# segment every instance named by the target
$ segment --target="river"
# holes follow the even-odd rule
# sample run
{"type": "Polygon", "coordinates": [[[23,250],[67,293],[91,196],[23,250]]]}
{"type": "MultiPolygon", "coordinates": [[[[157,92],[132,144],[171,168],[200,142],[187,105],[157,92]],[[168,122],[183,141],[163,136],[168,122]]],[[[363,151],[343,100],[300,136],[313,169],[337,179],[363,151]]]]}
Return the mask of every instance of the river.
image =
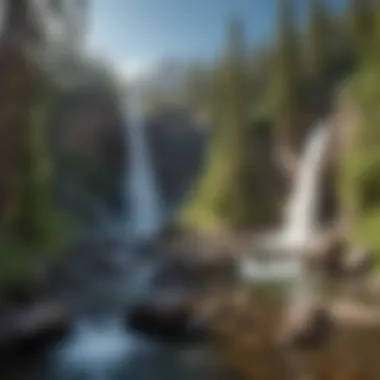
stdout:
{"type": "Polygon", "coordinates": [[[154,252],[154,246],[149,255],[143,255],[138,247],[141,242],[151,239],[159,230],[163,223],[159,193],[154,176],[154,172],[145,140],[143,123],[134,97],[129,99],[133,104],[128,107],[126,135],[130,146],[130,165],[128,169],[124,189],[126,200],[130,205],[130,218],[126,221],[121,221],[117,231],[122,231],[118,244],[105,244],[101,256],[107,255],[107,260],[114,264],[113,270],[104,270],[101,265],[94,265],[99,258],[99,254],[91,251],[99,251],[96,242],[82,245],[82,250],[87,251],[84,259],[74,258],[70,270],[75,273],[76,280],[62,285],[56,293],[68,306],[74,317],[74,323],[69,334],[65,339],[28,365],[24,363],[15,363],[8,377],[20,380],[120,380],[131,379],[136,380],[173,379],[206,380],[228,378],[229,373],[218,358],[216,353],[209,344],[195,345],[168,345],[136,334],[126,328],[125,318],[133,302],[144,297],[154,296],[155,288],[152,284],[155,276],[162,268],[160,260],[154,252]]]}

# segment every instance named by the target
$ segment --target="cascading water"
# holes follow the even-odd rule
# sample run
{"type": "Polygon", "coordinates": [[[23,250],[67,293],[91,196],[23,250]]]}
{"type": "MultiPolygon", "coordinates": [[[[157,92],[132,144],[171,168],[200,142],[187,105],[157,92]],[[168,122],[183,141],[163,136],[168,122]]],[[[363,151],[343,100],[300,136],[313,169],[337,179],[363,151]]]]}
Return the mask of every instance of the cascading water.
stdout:
{"type": "Polygon", "coordinates": [[[293,280],[292,286],[289,290],[287,298],[288,305],[287,316],[287,320],[292,321],[300,315],[301,311],[310,308],[318,303],[319,291],[318,292],[319,284],[318,278],[310,273],[307,267],[303,263],[302,258],[315,243],[318,237],[318,223],[317,219],[318,205],[320,198],[320,186],[321,172],[326,151],[329,135],[329,128],[328,124],[324,122],[320,122],[312,130],[306,145],[303,158],[295,184],[294,191],[288,205],[288,212],[284,230],[282,232],[282,237],[285,253],[291,250],[299,251],[302,257],[293,259],[294,264],[297,268],[296,275],[293,280]]]}
{"type": "MultiPolygon", "coordinates": [[[[240,264],[240,273],[250,281],[261,281],[273,283],[280,280],[281,284],[285,280],[290,286],[281,286],[285,302],[284,319],[280,329],[280,336],[288,331],[289,327],[295,324],[302,312],[313,310],[314,306],[319,306],[321,296],[318,277],[311,273],[302,259],[318,237],[317,211],[320,192],[319,188],[324,157],[329,135],[329,127],[327,123],[321,121],[312,130],[307,142],[295,181],[293,191],[289,200],[284,226],[279,232],[265,236],[259,243],[259,249],[264,250],[265,261],[264,266],[251,256],[245,259],[240,264]],[[295,251],[298,255],[292,256],[295,251]]],[[[299,372],[299,378],[309,378],[299,366],[298,359],[291,356],[285,358],[293,372],[299,372]]]]}
{"type": "Polygon", "coordinates": [[[64,345],[57,350],[58,355],[56,355],[52,363],[54,373],[59,372],[63,379],[76,379],[78,375],[87,380],[107,380],[115,378],[118,369],[121,365],[126,364],[141,350],[145,349],[144,344],[141,340],[136,339],[132,336],[126,336],[121,325],[117,319],[110,319],[96,326],[92,322],[86,321],[81,321],[76,326],[71,337],[64,345]]]}
{"type": "Polygon", "coordinates": [[[130,164],[130,174],[127,179],[129,191],[129,203],[131,206],[131,218],[129,224],[129,228],[132,236],[138,239],[145,239],[150,237],[158,231],[162,224],[162,208],[158,189],[156,183],[154,171],[146,139],[141,109],[141,102],[139,97],[138,90],[133,90],[128,97],[128,105],[127,109],[128,115],[128,122],[127,133],[129,140],[131,166],[130,164]]]}
{"type": "Polygon", "coordinates": [[[295,184],[293,193],[288,204],[288,213],[285,222],[285,226],[282,232],[282,237],[285,243],[291,247],[298,247],[308,243],[315,235],[316,229],[319,194],[319,183],[321,176],[322,163],[326,149],[329,130],[325,122],[320,122],[312,131],[305,147],[303,158],[295,184]]]}
{"type": "MultiPolygon", "coordinates": [[[[77,319],[71,335],[54,350],[48,364],[46,380],[119,380],[128,378],[146,380],[157,378],[179,378],[206,379],[221,378],[219,370],[208,366],[207,355],[211,353],[201,347],[195,352],[201,352],[203,360],[195,365],[186,367],[189,350],[183,347],[169,348],[140,337],[127,330],[123,322],[126,312],[126,305],[138,298],[144,297],[151,289],[155,274],[160,267],[160,262],[145,259],[131,254],[125,266],[127,270],[104,280],[95,277],[90,290],[83,293],[78,290],[79,303],[95,302],[96,310],[101,315],[93,315],[87,306],[81,306],[82,311],[77,319]]],[[[145,136],[138,94],[129,92],[132,96],[128,102],[128,124],[126,136],[130,149],[130,162],[126,183],[126,200],[130,205],[131,216],[124,232],[127,236],[126,240],[131,239],[137,241],[148,239],[157,233],[162,223],[161,206],[145,136]]],[[[45,380],[45,375],[38,377],[45,380]]]]}
{"type": "Polygon", "coordinates": [[[263,249],[268,254],[269,270],[267,265],[266,270],[250,257],[243,261],[240,269],[243,276],[251,279],[280,277],[284,276],[293,278],[298,276],[300,272],[305,272],[302,263],[296,258],[290,259],[287,254],[298,252],[304,252],[315,244],[318,234],[317,216],[319,196],[319,184],[321,177],[321,171],[324,157],[329,135],[329,128],[326,122],[319,122],[311,131],[311,133],[306,143],[303,155],[295,181],[293,190],[287,206],[287,212],[284,223],[284,227],[277,232],[263,236],[259,243],[259,249],[263,249]],[[272,253],[283,252],[283,262],[278,263],[269,261],[272,253]]]}
{"type": "MultiPolygon", "coordinates": [[[[146,351],[146,347],[141,340],[136,339],[125,331],[122,320],[119,316],[106,312],[106,316],[101,321],[85,316],[80,318],[77,322],[72,335],[54,354],[54,367],[60,370],[64,379],[72,379],[81,374],[82,378],[105,380],[119,378],[115,373],[118,367],[133,355],[146,351]]],[[[160,201],[155,181],[153,167],[146,142],[139,97],[137,91],[130,91],[128,100],[126,136],[130,152],[126,183],[126,201],[130,206],[130,219],[124,232],[128,239],[139,241],[152,237],[159,229],[161,225],[161,212],[160,201]]],[[[158,264],[150,262],[145,264],[136,258],[128,263],[136,268],[121,279],[112,279],[116,286],[111,287],[107,297],[113,297],[122,287],[125,301],[146,293],[151,283],[158,264]]],[[[130,372],[131,369],[124,369],[123,374],[130,372]]],[[[97,287],[93,287],[93,292],[97,292],[97,287]]],[[[101,288],[106,289],[106,283],[101,288]]]]}

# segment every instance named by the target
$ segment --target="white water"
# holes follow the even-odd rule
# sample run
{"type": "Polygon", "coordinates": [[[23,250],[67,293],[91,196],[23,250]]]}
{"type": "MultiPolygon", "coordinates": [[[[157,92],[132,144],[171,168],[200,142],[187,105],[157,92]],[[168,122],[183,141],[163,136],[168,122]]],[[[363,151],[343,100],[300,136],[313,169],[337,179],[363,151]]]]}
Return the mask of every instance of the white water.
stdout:
{"type": "Polygon", "coordinates": [[[157,233],[162,224],[162,205],[155,177],[152,161],[146,140],[139,96],[137,90],[131,92],[128,102],[127,113],[128,126],[127,128],[130,153],[129,157],[130,161],[129,174],[127,181],[129,192],[129,203],[131,207],[131,219],[129,223],[129,227],[130,231],[135,238],[140,239],[148,238],[157,233]]]}
{"type": "MultiPolygon", "coordinates": [[[[64,380],[71,380],[80,374],[89,380],[110,380],[123,378],[114,373],[121,363],[133,361],[136,355],[145,354],[152,349],[127,334],[119,320],[112,320],[111,322],[98,324],[91,322],[79,324],[71,339],[66,342],[59,352],[57,365],[64,368],[64,380]]],[[[322,123],[313,129],[305,146],[305,150],[289,204],[284,226],[271,242],[288,252],[292,249],[302,249],[314,236],[317,227],[316,223],[319,189],[320,171],[328,136],[328,127],[322,123]]],[[[130,123],[128,129],[131,153],[130,184],[130,198],[132,205],[132,213],[131,224],[133,236],[140,238],[146,238],[157,232],[161,222],[161,207],[148,151],[145,141],[141,113],[138,107],[138,99],[134,98],[130,104],[129,119],[130,123]]],[[[284,265],[269,263],[259,266],[252,262],[243,263],[245,274],[256,280],[292,278],[293,285],[288,294],[289,306],[289,316],[299,312],[298,305],[305,305],[305,300],[312,302],[310,297],[311,291],[309,279],[304,267],[297,258],[288,262],[284,261],[284,265]]],[[[131,279],[131,288],[132,296],[142,295],[151,281],[154,266],[137,266],[135,272],[131,279]]],[[[126,379],[128,371],[124,370],[122,377],[126,379]]]]}
{"type": "Polygon", "coordinates": [[[131,336],[126,335],[122,325],[117,319],[111,319],[95,326],[93,322],[83,320],[78,323],[72,335],[57,351],[57,360],[52,363],[63,374],[65,379],[71,379],[80,374],[87,376],[89,380],[107,380],[111,378],[115,369],[140,351],[146,350],[146,343],[131,336]]]}
{"type": "Polygon", "coordinates": [[[322,122],[315,126],[310,135],[305,148],[304,157],[295,184],[294,191],[288,205],[288,212],[285,227],[282,232],[285,245],[285,252],[292,250],[300,251],[301,256],[292,260],[298,262],[299,269],[297,275],[293,277],[292,285],[287,293],[287,308],[286,317],[284,321],[284,328],[287,329],[289,323],[294,324],[303,313],[312,310],[312,308],[320,305],[324,295],[320,291],[320,282],[317,276],[311,272],[302,259],[307,254],[309,249],[317,242],[318,237],[318,204],[320,200],[320,187],[321,171],[323,166],[323,162],[326,152],[329,134],[329,127],[326,123],[322,122]]]}
{"type": "MultiPolygon", "coordinates": [[[[125,329],[122,320],[111,316],[109,320],[98,322],[90,320],[78,322],[71,338],[55,353],[55,364],[65,380],[72,379],[79,375],[92,380],[109,380],[121,377],[114,374],[119,366],[137,355],[147,355],[152,349],[152,342],[148,346],[140,340],[133,338],[125,329]]],[[[126,201],[129,205],[130,219],[126,227],[127,238],[139,240],[148,239],[158,232],[162,224],[162,213],[161,202],[154,175],[154,171],[144,133],[144,127],[138,91],[130,91],[126,112],[127,124],[126,133],[129,149],[129,165],[125,188],[126,196],[126,201]]],[[[126,290],[127,298],[132,300],[143,296],[149,291],[158,263],[153,262],[144,264],[138,259],[130,264],[134,267],[123,282],[122,288],[126,290]]]]}
{"type": "Polygon", "coordinates": [[[303,155],[288,204],[283,228],[276,232],[262,236],[258,243],[259,249],[263,249],[268,258],[266,262],[259,262],[251,257],[244,259],[240,267],[241,274],[249,279],[259,280],[288,279],[298,279],[304,275],[305,269],[302,262],[297,257],[291,258],[285,256],[295,252],[300,252],[301,256],[307,253],[308,248],[317,243],[318,233],[317,217],[320,189],[321,170],[323,165],[323,161],[326,151],[329,134],[329,126],[324,122],[319,122],[312,130],[306,142],[303,155]],[[279,251],[284,253],[284,262],[271,263],[270,255],[279,251]]]}
{"type": "Polygon", "coordinates": [[[282,232],[285,242],[291,247],[301,248],[314,238],[318,227],[317,224],[320,180],[321,176],[322,164],[326,151],[329,132],[328,126],[322,121],[312,130],[306,145],[301,165],[295,182],[294,189],[288,204],[288,212],[284,228],[282,232]]]}

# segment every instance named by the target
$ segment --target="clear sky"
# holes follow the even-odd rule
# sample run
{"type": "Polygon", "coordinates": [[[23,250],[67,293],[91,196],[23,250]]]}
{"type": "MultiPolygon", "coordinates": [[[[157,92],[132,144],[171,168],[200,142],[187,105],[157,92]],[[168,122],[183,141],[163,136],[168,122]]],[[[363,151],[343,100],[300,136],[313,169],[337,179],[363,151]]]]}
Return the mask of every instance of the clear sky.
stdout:
{"type": "MultiPolygon", "coordinates": [[[[91,0],[90,28],[89,37],[90,45],[97,51],[103,54],[127,72],[137,71],[165,57],[184,59],[208,59],[215,56],[221,48],[225,37],[227,23],[231,16],[238,16],[244,21],[248,40],[253,44],[258,44],[274,38],[276,18],[276,0],[91,0]]],[[[298,15],[300,20],[304,19],[307,11],[307,0],[295,0],[298,15]]],[[[327,4],[335,10],[341,10],[348,0],[325,0],[327,4]]]]}

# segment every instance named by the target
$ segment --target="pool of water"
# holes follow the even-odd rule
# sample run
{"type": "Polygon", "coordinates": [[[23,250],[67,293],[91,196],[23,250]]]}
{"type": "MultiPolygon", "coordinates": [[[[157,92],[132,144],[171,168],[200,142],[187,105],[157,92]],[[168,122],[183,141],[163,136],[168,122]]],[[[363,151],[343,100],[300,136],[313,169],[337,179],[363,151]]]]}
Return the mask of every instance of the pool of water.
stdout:
{"type": "MultiPolygon", "coordinates": [[[[95,272],[92,276],[87,273],[87,285],[76,288],[68,284],[64,297],[70,309],[76,317],[70,333],[67,337],[37,360],[27,366],[20,362],[10,366],[6,379],[23,380],[154,380],[159,379],[166,380],[195,380],[230,379],[231,369],[223,364],[211,344],[201,345],[167,345],[141,336],[127,329],[125,322],[129,306],[138,299],[156,294],[155,301],[162,296],[162,302],[177,294],[173,288],[173,294],[152,287],[152,282],[160,266],[150,259],[139,258],[129,251],[128,264],[117,273],[101,274],[95,272]]],[[[121,251],[118,255],[125,258],[125,254],[121,251]]]]}
{"type": "Polygon", "coordinates": [[[168,379],[219,379],[223,371],[216,366],[209,364],[216,361],[211,360],[212,350],[205,347],[181,347],[167,346],[145,339],[125,330],[120,321],[114,319],[97,323],[82,321],[78,323],[71,336],[47,355],[34,374],[18,378],[22,380],[27,380],[37,378],[43,380],[111,380],[134,379],[139,380],[168,379]]]}

